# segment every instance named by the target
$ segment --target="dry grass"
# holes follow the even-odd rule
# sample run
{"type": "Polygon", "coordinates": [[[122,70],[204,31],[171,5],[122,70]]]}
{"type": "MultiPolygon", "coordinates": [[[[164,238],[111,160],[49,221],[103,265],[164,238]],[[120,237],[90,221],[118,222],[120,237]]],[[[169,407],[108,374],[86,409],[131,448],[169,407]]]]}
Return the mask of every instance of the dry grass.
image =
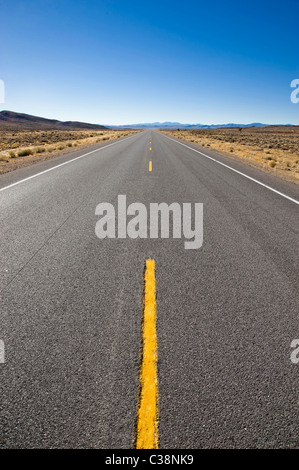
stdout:
{"type": "Polygon", "coordinates": [[[186,129],[176,130],[162,130],[165,134],[197,144],[201,146],[221,151],[231,157],[241,159],[252,166],[260,168],[294,182],[299,183],[299,126],[269,126],[271,127],[253,128],[207,129],[190,130],[186,129]]]}
{"type": "Polygon", "coordinates": [[[0,173],[4,173],[40,161],[55,157],[68,152],[74,147],[77,149],[83,147],[88,147],[107,140],[112,140],[130,135],[139,131],[129,130],[48,130],[24,131],[16,131],[0,131],[0,173]]]}

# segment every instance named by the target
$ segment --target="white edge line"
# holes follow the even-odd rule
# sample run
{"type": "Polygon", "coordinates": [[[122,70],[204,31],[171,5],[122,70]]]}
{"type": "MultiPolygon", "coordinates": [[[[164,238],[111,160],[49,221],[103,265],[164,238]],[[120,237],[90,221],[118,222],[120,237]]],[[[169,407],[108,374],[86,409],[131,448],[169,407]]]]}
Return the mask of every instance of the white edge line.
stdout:
{"type": "Polygon", "coordinates": [[[215,162],[239,174],[256,183],[268,189],[293,202],[298,205],[299,205],[299,201],[290,197],[285,194],[280,192],[269,186],[245,174],[217,160],[212,157],[205,154],[191,147],[165,135],[166,134],[161,134],[163,135],[170,140],[171,140],[194,151],[215,162]]]}
{"type": "Polygon", "coordinates": [[[117,141],[104,146],[100,148],[89,152],[79,156],[60,164],[43,171],[23,179],[9,185],[2,188],[0,188],[0,192],[1,192],[12,187],[34,178],[51,171],[62,166],[63,166],[80,159],[88,155],[105,149],[113,145],[123,142],[128,139],[136,135],[137,134],[134,134],[121,140],[117,140],[117,141]]]}

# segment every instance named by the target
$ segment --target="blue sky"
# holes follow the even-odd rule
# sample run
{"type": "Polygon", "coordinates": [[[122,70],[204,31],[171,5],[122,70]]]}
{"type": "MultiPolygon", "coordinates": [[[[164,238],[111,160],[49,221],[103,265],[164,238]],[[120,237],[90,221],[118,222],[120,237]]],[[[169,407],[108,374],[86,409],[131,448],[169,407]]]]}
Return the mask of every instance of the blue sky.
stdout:
{"type": "Polygon", "coordinates": [[[1,108],[64,120],[76,120],[108,124],[123,124],[158,121],[177,121],[185,123],[247,123],[254,122],[299,124],[299,104],[293,104],[290,99],[292,79],[299,78],[299,0],[270,1],[254,0],[249,2],[231,1],[113,1],[44,0],[0,1],[1,34],[0,57],[0,77],[5,83],[5,103],[0,104],[1,108]]]}

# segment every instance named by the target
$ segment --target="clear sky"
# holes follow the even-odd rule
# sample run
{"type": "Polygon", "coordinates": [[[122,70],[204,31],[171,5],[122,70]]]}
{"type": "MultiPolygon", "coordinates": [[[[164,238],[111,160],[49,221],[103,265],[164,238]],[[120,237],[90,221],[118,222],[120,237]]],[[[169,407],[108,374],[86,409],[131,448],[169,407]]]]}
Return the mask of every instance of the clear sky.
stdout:
{"type": "Polygon", "coordinates": [[[299,124],[299,104],[293,104],[290,99],[292,79],[299,78],[299,0],[252,0],[248,2],[224,0],[171,1],[67,0],[0,0],[1,37],[0,48],[0,77],[5,83],[5,103],[0,103],[0,110],[4,109],[64,120],[76,120],[107,124],[123,124],[158,121],[178,121],[184,123],[249,123],[254,122],[299,124]]]}

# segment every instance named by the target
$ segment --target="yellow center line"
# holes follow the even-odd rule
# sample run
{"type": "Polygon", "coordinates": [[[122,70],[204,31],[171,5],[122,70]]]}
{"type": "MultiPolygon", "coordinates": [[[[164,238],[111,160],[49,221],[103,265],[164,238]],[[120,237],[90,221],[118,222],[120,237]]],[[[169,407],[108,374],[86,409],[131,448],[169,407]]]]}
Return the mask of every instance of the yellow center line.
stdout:
{"type": "Polygon", "coordinates": [[[139,384],[139,397],[137,421],[136,449],[158,449],[158,389],[157,366],[157,346],[156,323],[156,291],[155,268],[155,261],[152,259],[147,259],[144,277],[143,319],[142,322],[142,339],[141,358],[139,384]]]}
{"type": "Polygon", "coordinates": [[[149,161],[149,170],[151,173],[152,169],[152,161],[149,161]]]}

